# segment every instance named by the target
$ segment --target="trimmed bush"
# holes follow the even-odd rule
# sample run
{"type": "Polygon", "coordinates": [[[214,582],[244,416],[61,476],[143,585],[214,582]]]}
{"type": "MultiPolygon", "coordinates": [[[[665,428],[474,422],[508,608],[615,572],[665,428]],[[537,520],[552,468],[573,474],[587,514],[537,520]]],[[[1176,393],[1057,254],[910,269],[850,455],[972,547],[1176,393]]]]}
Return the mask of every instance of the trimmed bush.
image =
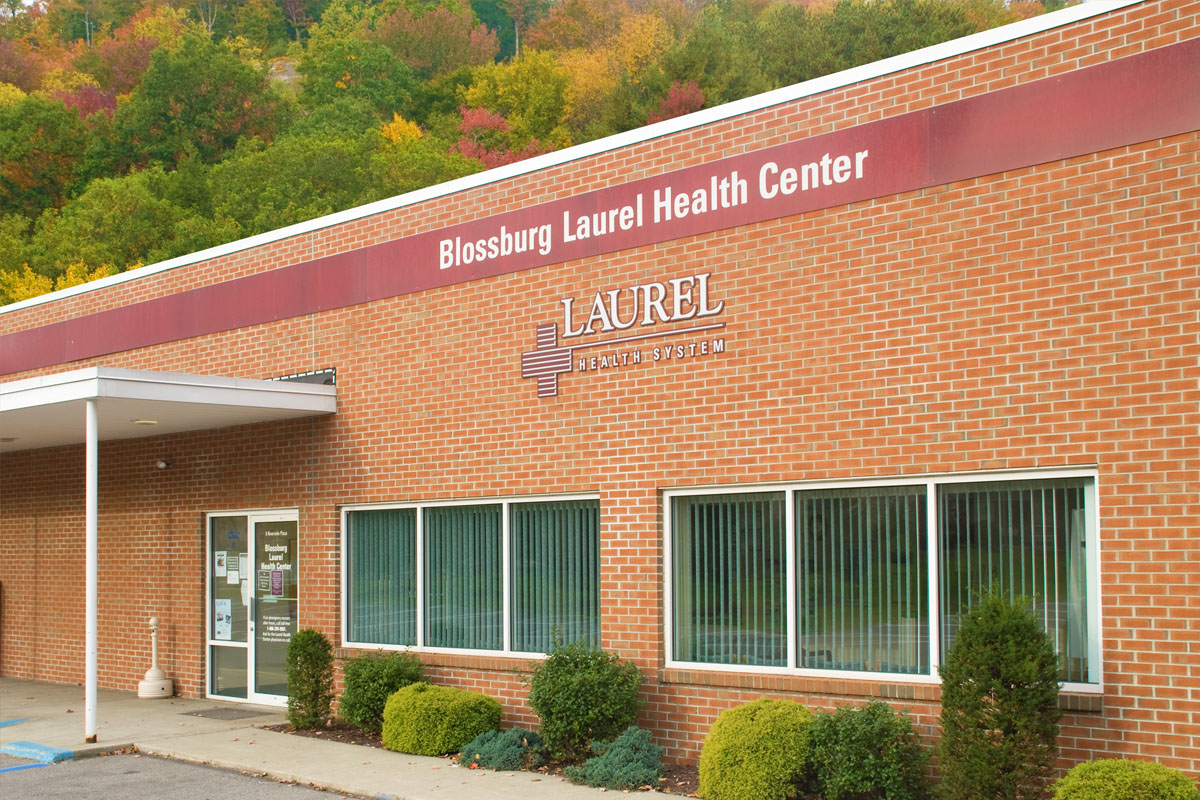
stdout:
{"type": "Polygon", "coordinates": [[[502,731],[490,730],[482,733],[464,747],[458,760],[460,765],[469,767],[473,764],[480,768],[504,771],[529,770],[534,769],[546,762],[548,753],[540,736],[523,728],[517,727],[502,731]]]}
{"type": "Polygon", "coordinates": [[[331,716],[331,709],[333,697],[333,652],[331,644],[325,635],[314,629],[303,629],[296,632],[290,640],[285,657],[288,690],[287,717],[290,724],[297,728],[314,728],[323,726],[331,716]]]}
{"type": "Polygon", "coordinates": [[[1059,666],[1055,647],[1036,620],[1027,601],[992,591],[980,598],[965,617],[942,666],[942,736],[940,746],[941,793],[949,800],[977,800],[983,798],[1030,800],[1044,796],[1057,755],[1059,666]]]}
{"type": "Polygon", "coordinates": [[[616,739],[610,743],[594,743],[592,749],[596,756],[587,760],[582,767],[570,766],[565,769],[566,776],[574,782],[594,787],[603,787],[616,790],[634,790],[646,786],[657,788],[662,775],[662,748],[653,742],[648,731],[631,725],[616,739]]]}
{"type": "Polygon", "coordinates": [[[382,738],[385,747],[394,751],[423,755],[439,755],[458,752],[480,734],[498,727],[502,713],[501,704],[491,697],[461,689],[418,682],[396,691],[387,701],[384,712],[382,738]]]}
{"type": "Polygon", "coordinates": [[[811,762],[818,791],[825,800],[921,800],[929,796],[929,787],[923,772],[930,756],[922,746],[910,719],[906,714],[897,713],[885,703],[874,701],[863,707],[842,706],[832,713],[817,713],[811,728],[811,762]]]}
{"type": "Polygon", "coordinates": [[[812,712],[795,701],[763,698],[722,712],[704,740],[699,763],[699,795],[708,800],[780,800],[797,794],[809,773],[810,731],[813,720],[812,712]]]}
{"type": "Polygon", "coordinates": [[[547,659],[535,668],[530,679],[529,703],[541,720],[541,733],[550,751],[557,758],[576,762],[587,755],[592,742],[611,740],[634,722],[640,703],[637,696],[643,678],[637,667],[585,642],[578,642],[565,646],[556,646],[547,659]]]}
{"type": "Polygon", "coordinates": [[[382,729],[384,708],[389,697],[399,689],[419,681],[423,676],[424,666],[418,658],[411,653],[386,652],[375,654],[365,654],[347,660],[343,666],[345,688],[339,702],[339,715],[343,720],[378,735],[382,729]]]}
{"type": "Polygon", "coordinates": [[[1116,759],[1104,759],[1077,765],[1055,784],[1053,800],[1200,800],[1200,790],[1184,773],[1157,763],[1116,759]]]}

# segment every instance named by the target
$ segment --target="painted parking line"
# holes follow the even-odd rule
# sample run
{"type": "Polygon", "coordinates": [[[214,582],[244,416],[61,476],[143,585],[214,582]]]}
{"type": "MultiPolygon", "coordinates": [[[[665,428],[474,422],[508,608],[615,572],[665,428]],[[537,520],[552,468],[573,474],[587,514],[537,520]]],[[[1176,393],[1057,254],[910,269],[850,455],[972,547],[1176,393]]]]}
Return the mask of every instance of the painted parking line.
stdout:
{"type": "Polygon", "coordinates": [[[71,759],[74,755],[74,751],[27,741],[15,741],[0,746],[0,753],[25,759],[49,764],[71,759]]]}
{"type": "Polygon", "coordinates": [[[6,727],[28,721],[29,718],[21,718],[23,719],[4,720],[0,720],[0,728],[6,727]]]}
{"type": "Polygon", "coordinates": [[[40,762],[34,763],[0,768],[0,774],[16,771],[49,766],[50,764],[40,762]]]}

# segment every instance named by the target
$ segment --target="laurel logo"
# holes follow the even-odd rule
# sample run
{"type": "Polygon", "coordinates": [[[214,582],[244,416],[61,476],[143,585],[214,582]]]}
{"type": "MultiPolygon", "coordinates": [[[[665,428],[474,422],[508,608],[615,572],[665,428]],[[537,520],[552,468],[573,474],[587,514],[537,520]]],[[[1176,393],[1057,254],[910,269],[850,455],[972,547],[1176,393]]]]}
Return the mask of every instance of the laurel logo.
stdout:
{"type": "Polygon", "coordinates": [[[613,338],[571,342],[576,338],[718,316],[724,311],[724,301],[710,302],[709,273],[597,292],[594,296],[586,319],[576,324],[574,311],[576,298],[563,298],[563,344],[559,343],[559,327],[556,322],[535,326],[536,348],[521,355],[522,378],[536,380],[538,398],[557,397],[559,377],[576,369],[580,372],[625,368],[647,362],[688,359],[726,352],[724,338],[703,337],[688,343],[655,341],[725,328],[724,321],[636,333],[613,338]],[[647,347],[627,348],[623,345],[647,342],[647,347]],[[608,348],[598,355],[580,352],[608,348]]]}

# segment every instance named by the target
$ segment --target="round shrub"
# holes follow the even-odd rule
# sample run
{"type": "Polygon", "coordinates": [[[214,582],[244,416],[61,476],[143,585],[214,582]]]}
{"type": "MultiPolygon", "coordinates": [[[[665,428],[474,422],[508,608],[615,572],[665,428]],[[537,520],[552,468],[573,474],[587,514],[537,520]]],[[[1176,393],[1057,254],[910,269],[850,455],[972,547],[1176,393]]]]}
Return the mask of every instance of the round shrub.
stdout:
{"type": "Polygon", "coordinates": [[[964,617],[956,637],[941,668],[942,697],[940,757],[941,793],[948,800],[977,800],[982,797],[1001,797],[1013,800],[1034,800],[1044,797],[1057,756],[1059,663],[1056,650],[1024,599],[1014,600],[994,590],[981,597],[964,617]]]}
{"type": "Polygon", "coordinates": [[[778,800],[795,795],[807,777],[810,751],[810,731],[814,714],[796,701],[763,698],[722,712],[704,740],[699,763],[699,795],[708,800],[778,800]]]}
{"type": "Polygon", "coordinates": [[[339,714],[343,720],[378,735],[382,729],[384,707],[389,697],[397,690],[421,680],[424,668],[420,660],[411,653],[386,652],[377,654],[364,654],[347,660],[343,667],[345,688],[339,702],[339,714]]]}
{"type": "Polygon", "coordinates": [[[530,679],[529,703],[541,720],[541,733],[553,755],[560,759],[576,761],[588,754],[591,742],[611,740],[634,722],[640,704],[638,698],[642,677],[637,667],[583,641],[556,647],[545,660],[535,668],[530,679]]]}
{"type": "Polygon", "coordinates": [[[631,726],[611,743],[594,743],[592,749],[596,756],[587,760],[582,767],[570,766],[564,770],[569,780],[589,786],[625,791],[638,789],[644,786],[657,788],[662,775],[662,748],[653,742],[648,731],[631,726]]]}
{"type": "Polygon", "coordinates": [[[923,771],[929,759],[907,715],[897,713],[885,703],[874,701],[861,708],[843,706],[832,713],[817,713],[811,728],[811,761],[818,790],[825,800],[921,800],[929,796],[929,787],[923,771]]]}
{"type": "Polygon", "coordinates": [[[1200,800],[1200,790],[1184,773],[1157,763],[1116,759],[1104,759],[1077,765],[1055,784],[1053,800],[1200,800]]]}
{"type": "Polygon", "coordinates": [[[333,652],[331,644],[325,635],[314,629],[303,629],[296,632],[290,640],[285,657],[288,690],[287,717],[290,724],[297,728],[314,728],[322,726],[330,718],[333,695],[333,652]]]}
{"type": "Polygon", "coordinates": [[[503,709],[498,701],[485,695],[451,687],[433,685],[421,682],[400,689],[388,699],[384,711],[382,740],[385,747],[395,751],[423,755],[438,755],[457,752],[483,732],[498,728],[503,709]]]}
{"type": "Polygon", "coordinates": [[[502,771],[531,770],[545,763],[548,755],[543,741],[539,735],[518,726],[504,731],[491,730],[483,732],[462,749],[458,763],[463,766],[502,771]]]}

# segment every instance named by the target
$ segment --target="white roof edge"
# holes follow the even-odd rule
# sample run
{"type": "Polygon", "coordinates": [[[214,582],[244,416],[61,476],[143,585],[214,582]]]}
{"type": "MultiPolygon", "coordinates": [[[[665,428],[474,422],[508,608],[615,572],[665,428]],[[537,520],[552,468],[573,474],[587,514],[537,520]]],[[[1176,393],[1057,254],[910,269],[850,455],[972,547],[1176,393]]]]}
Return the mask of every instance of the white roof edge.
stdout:
{"type": "Polygon", "coordinates": [[[21,310],[300,235],[386,211],[393,210],[584,158],[817,94],[1008,42],[1145,2],[1147,0],[1085,0],[1080,4],[807,81],[521,161],[267,232],[0,307],[0,314],[21,310]]]}
{"type": "Polygon", "coordinates": [[[196,390],[235,390],[241,392],[260,392],[276,396],[307,395],[336,398],[336,386],[284,381],[227,377],[105,367],[88,367],[13,381],[0,384],[0,399],[11,398],[23,393],[41,391],[77,393],[83,391],[79,396],[95,396],[105,394],[103,386],[124,384],[148,387],[152,386],[196,390]]]}

